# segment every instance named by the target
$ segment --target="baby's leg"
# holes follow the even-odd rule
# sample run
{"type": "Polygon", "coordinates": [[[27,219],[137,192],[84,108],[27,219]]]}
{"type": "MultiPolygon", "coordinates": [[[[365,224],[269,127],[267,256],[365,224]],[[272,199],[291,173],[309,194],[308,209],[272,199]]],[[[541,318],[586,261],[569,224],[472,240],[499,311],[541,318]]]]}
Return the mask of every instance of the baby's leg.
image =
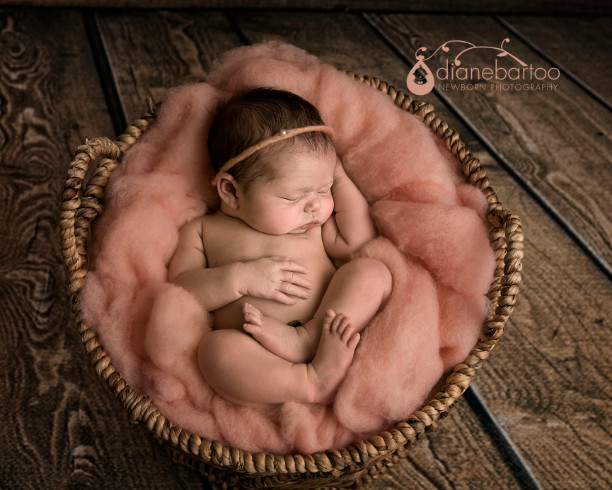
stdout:
{"type": "Polygon", "coordinates": [[[238,330],[226,329],[209,332],[205,337],[199,352],[199,361],[201,370],[206,380],[217,392],[230,401],[237,403],[275,404],[290,401],[314,403],[325,403],[329,401],[345,374],[352,360],[355,348],[359,340],[359,334],[354,331],[344,315],[335,313],[330,310],[324,314],[321,327],[320,342],[315,356],[311,363],[294,364],[274,355],[249,336],[238,330]]]}
{"type": "Polygon", "coordinates": [[[333,277],[314,317],[302,327],[296,327],[298,334],[304,337],[307,348],[306,359],[312,358],[319,342],[321,320],[327,310],[331,310],[345,313],[350,319],[355,332],[360,332],[365,328],[388,298],[392,288],[392,278],[389,269],[380,261],[370,258],[357,258],[341,266],[333,277]]]}
{"type": "Polygon", "coordinates": [[[350,317],[355,331],[360,332],[366,326],[389,296],[392,284],[391,274],[385,265],[376,259],[366,258],[358,258],[342,266],[333,277],[314,317],[303,326],[292,327],[273,318],[264,316],[258,309],[248,303],[243,306],[244,322],[243,329],[252,334],[255,339],[273,353],[291,362],[307,362],[313,359],[319,342],[320,329],[326,310],[344,313],[350,317]]]}
{"type": "Polygon", "coordinates": [[[295,327],[288,325],[277,319],[263,315],[260,310],[248,303],[243,303],[243,314],[245,322],[243,325],[244,330],[249,333],[262,345],[272,353],[290,362],[308,362],[307,356],[310,351],[303,337],[295,327]]]}

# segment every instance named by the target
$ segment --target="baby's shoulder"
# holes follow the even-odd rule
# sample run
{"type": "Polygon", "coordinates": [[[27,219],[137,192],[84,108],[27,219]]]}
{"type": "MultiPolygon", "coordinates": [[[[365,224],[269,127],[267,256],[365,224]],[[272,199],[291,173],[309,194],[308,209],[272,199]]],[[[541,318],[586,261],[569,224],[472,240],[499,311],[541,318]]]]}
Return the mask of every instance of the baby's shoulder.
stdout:
{"type": "Polygon", "coordinates": [[[215,214],[205,214],[195,219],[194,221],[197,221],[201,227],[204,227],[212,223],[216,220],[215,218],[215,214]]]}
{"type": "Polygon", "coordinates": [[[223,231],[227,228],[228,224],[226,220],[222,216],[217,213],[200,215],[187,222],[181,227],[180,232],[179,241],[183,243],[188,243],[194,246],[196,242],[204,244],[206,237],[207,238],[223,235],[223,231]]]}
{"type": "Polygon", "coordinates": [[[213,230],[216,232],[232,228],[236,226],[240,220],[235,219],[228,216],[220,212],[215,212],[215,213],[203,215],[198,218],[201,227],[203,231],[208,230],[213,230]]]}
{"type": "Polygon", "coordinates": [[[213,246],[227,246],[228,243],[236,243],[241,242],[244,238],[252,233],[252,229],[246,225],[239,219],[217,212],[218,213],[208,214],[200,217],[200,227],[205,248],[213,246]]]}
{"type": "Polygon", "coordinates": [[[191,220],[187,222],[180,228],[179,233],[179,244],[183,243],[187,243],[192,245],[196,242],[201,241],[203,234],[202,217],[198,217],[191,220]]]}
{"type": "Polygon", "coordinates": [[[216,249],[219,240],[218,237],[227,235],[223,232],[224,228],[222,222],[216,214],[207,214],[196,217],[184,224],[180,231],[179,244],[188,247],[199,249],[207,255],[211,249],[216,249]]]}
{"type": "Polygon", "coordinates": [[[202,239],[206,237],[215,236],[219,231],[223,229],[223,220],[218,217],[220,216],[216,213],[211,214],[206,214],[192,220],[192,224],[193,228],[198,230],[202,239]]]}

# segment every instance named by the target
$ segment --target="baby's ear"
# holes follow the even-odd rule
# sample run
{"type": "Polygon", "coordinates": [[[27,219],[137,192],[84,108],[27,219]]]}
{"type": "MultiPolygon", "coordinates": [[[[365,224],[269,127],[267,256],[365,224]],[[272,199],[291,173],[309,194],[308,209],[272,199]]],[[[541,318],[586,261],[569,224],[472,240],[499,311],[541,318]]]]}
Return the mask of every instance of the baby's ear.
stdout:
{"type": "Polygon", "coordinates": [[[220,197],[223,202],[232,209],[238,209],[237,185],[237,181],[233,176],[228,173],[224,173],[219,176],[217,183],[217,190],[220,197]]]}

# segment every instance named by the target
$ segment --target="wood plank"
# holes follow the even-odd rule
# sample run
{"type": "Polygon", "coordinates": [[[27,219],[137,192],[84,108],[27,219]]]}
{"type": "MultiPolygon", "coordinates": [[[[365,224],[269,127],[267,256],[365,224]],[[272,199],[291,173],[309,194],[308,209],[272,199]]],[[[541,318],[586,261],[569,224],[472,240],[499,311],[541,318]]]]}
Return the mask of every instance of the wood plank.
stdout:
{"type": "Polygon", "coordinates": [[[186,8],[246,8],[317,9],[337,11],[360,10],[385,10],[419,12],[459,12],[478,13],[482,12],[495,13],[535,13],[548,14],[561,12],[583,14],[610,13],[610,6],[600,0],[584,0],[580,4],[567,0],[535,0],[528,3],[518,2],[506,2],[502,0],[471,0],[463,2],[455,2],[451,0],[440,0],[433,2],[426,0],[347,0],[332,2],[325,0],[294,0],[290,2],[282,0],[118,0],[18,0],[11,3],[25,6],[107,8],[171,8],[175,9],[186,8]]]}
{"type": "MultiPolygon", "coordinates": [[[[545,203],[612,276],[612,218],[607,211],[612,205],[612,135],[609,130],[612,124],[610,112],[561,73],[556,90],[540,92],[531,90],[523,91],[491,90],[490,83],[479,77],[488,90],[441,90],[439,94],[455,106],[472,127],[476,127],[489,148],[513,170],[521,181],[545,203]]],[[[498,47],[504,38],[512,39],[504,47],[533,68],[551,69],[551,65],[539,57],[492,18],[480,17],[389,15],[368,14],[367,18],[407,59],[414,60],[414,52],[423,45],[432,50],[452,39],[467,40],[477,45],[498,47]]],[[[491,50],[475,49],[460,58],[463,67],[492,67],[497,58],[491,50]]],[[[445,55],[428,62],[436,72],[448,59],[445,55]]],[[[462,48],[454,45],[449,55],[449,65],[462,48]]],[[[507,61],[500,61],[507,68],[520,65],[507,61]]],[[[447,86],[444,82],[437,82],[436,87],[447,86]]],[[[540,83],[533,79],[527,83],[540,83]]]]}
{"type": "Polygon", "coordinates": [[[407,457],[363,487],[365,489],[390,489],[403,490],[407,488],[431,489],[480,488],[502,488],[506,490],[525,487],[520,485],[506,466],[503,456],[492,445],[488,435],[483,431],[474,412],[470,410],[464,400],[460,400],[458,404],[448,417],[441,425],[439,430],[418,443],[416,447],[409,451],[407,457]],[[496,484],[488,485],[489,480],[496,484]]]}
{"type": "Polygon", "coordinates": [[[22,10],[0,10],[0,181],[2,236],[0,251],[0,418],[3,425],[0,435],[0,485],[4,488],[69,488],[73,487],[144,488],[164,488],[179,484],[197,486],[199,481],[193,474],[174,465],[148,434],[130,424],[109,390],[103,386],[86,357],[71,317],[65,286],[66,276],[59,244],[58,222],[60,197],[67,166],[77,145],[87,137],[112,133],[112,129],[79,13],[74,11],[22,10]]]}
{"type": "Polygon", "coordinates": [[[353,71],[357,73],[385,77],[386,81],[400,88],[404,84],[409,67],[392,53],[358,14],[342,13],[331,15],[304,12],[300,13],[266,11],[262,12],[238,11],[232,13],[240,28],[251,44],[267,41],[289,42],[316,55],[323,61],[343,70],[353,71]]]}
{"type": "Polygon", "coordinates": [[[140,116],[146,108],[149,97],[157,102],[165,98],[169,89],[184,83],[204,80],[212,62],[219,54],[242,44],[240,37],[234,30],[225,14],[217,11],[193,12],[183,13],[176,11],[135,11],[127,15],[121,12],[102,12],[97,13],[97,22],[111,66],[121,101],[127,120],[131,121],[140,116]]]}
{"type": "Polygon", "coordinates": [[[612,30],[612,19],[608,17],[547,17],[505,16],[500,19],[514,29],[537,49],[553,60],[555,65],[565,68],[609,103],[612,103],[612,86],[609,82],[612,78],[612,64],[608,61],[612,50],[612,38],[609,34],[612,30]]]}
{"type": "MultiPolygon", "coordinates": [[[[273,40],[290,42],[316,55],[321,59],[341,69],[377,76],[401,87],[409,68],[397,58],[356,14],[337,14],[333,16],[326,16],[316,13],[303,13],[298,16],[287,13],[270,13],[239,12],[234,15],[239,26],[251,43],[273,40]]],[[[399,465],[390,472],[389,476],[381,477],[381,485],[392,485],[391,488],[405,488],[406,481],[417,482],[425,488],[461,486],[470,487],[470,483],[489,481],[501,482],[509,488],[516,484],[512,474],[501,460],[497,450],[477,423],[474,416],[466,406],[461,406],[461,416],[444,421],[440,432],[432,436],[430,443],[419,446],[409,456],[409,460],[399,465]],[[486,465],[480,463],[485,460],[491,463],[486,465]]]]}
{"type": "MultiPolygon", "coordinates": [[[[488,405],[521,452],[538,479],[545,487],[582,488],[588,483],[592,488],[609,487],[612,480],[612,465],[610,459],[612,439],[606,427],[610,427],[612,410],[612,391],[610,387],[612,344],[610,340],[612,311],[612,285],[606,276],[526,191],[520,187],[480,144],[475,135],[465,128],[435,95],[430,94],[440,116],[459,132],[472,151],[484,164],[492,184],[501,201],[521,217],[525,231],[524,277],[518,306],[510,320],[508,332],[476,380],[480,392],[488,405]]],[[[422,34],[404,32],[403,36],[420,44],[425,39],[422,34]]],[[[480,130],[486,126],[499,123],[480,121],[476,127],[480,130]]],[[[539,122],[534,121],[526,124],[527,129],[539,122]]],[[[478,18],[479,25],[484,25],[485,18],[478,18]]],[[[462,19],[462,25],[467,29],[467,19],[462,19]]],[[[466,109],[461,111],[469,117],[471,113],[466,109]]],[[[426,19],[419,17],[420,24],[426,19]]]]}

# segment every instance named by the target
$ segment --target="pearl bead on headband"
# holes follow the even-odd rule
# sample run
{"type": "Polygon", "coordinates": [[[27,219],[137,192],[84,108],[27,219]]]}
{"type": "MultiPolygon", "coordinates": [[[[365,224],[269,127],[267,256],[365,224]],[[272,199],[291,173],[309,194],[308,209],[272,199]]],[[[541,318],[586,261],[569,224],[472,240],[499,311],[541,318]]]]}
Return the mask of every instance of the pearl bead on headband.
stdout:
{"type": "Polygon", "coordinates": [[[271,144],[296,136],[296,135],[308,132],[322,132],[327,134],[333,138],[334,133],[331,127],[323,125],[316,126],[308,126],[279,131],[278,133],[259,142],[249,147],[223,164],[210,184],[216,186],[219,176],[223,173],[228,171],[236,164],[252,155],[257,151],[271,144]]]}

